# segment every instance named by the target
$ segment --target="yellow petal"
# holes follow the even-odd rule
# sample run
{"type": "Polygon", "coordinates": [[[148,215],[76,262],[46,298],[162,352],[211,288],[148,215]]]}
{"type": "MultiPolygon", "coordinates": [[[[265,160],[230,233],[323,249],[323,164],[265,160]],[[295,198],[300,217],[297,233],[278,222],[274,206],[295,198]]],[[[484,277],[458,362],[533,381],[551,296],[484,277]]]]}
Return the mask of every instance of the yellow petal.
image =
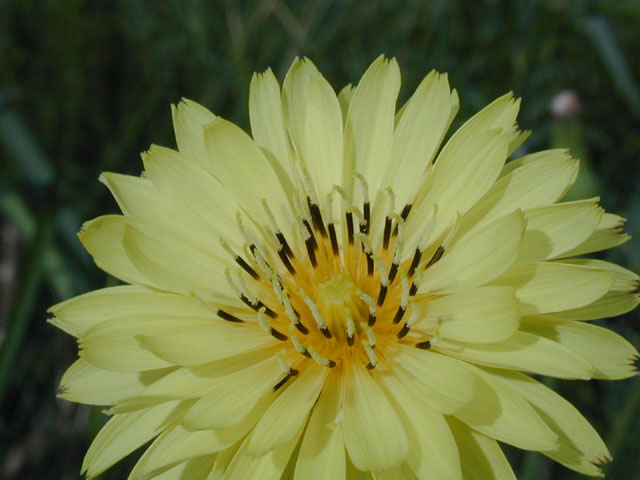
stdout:
{"type": "Polygon", "coordinates": [[[352,462],[358,469],[370,471],[394,467],[404,461],[408,452],[407,436],[395,411],[385,392],[381,388],[370,372],[363,367],[358,361],[351,360],[344,377],[344,419],[343,423],[345,444],[352,462]]]}
{"type": "Polygon", "coordinates": [[[464,344],[452,341],[443,340],[437,343],[437,349],[450,355],[473,363],[501,368],[522,370],[555,377],[573,379],[588,379],[592,377],[593,371],[591,364],[579,355],[560,344],[539,336],[524,332],[518,332],[510,338],[499,343],[489,344],[464,344]]]}
{"type": "Polygon", "coordinates": [[[398,346],[387,358],[392,369],[407,389],[414,392],[433,409],[441,413],[448,414],[454,413],[474,399],[475,381],[473,374],[466,369],[462,362],[447,356],[433,352],[405,346],[398,346]]]}
{"type": "Polygon", "coordinates": [[[529,263],[553,258],[560,255],[586,240],[596,228],[604,211],[597,204],[597,200],[584,200],[575,202],[556,204],[524,211],[527,224],[523,238],[523,242],[520,254],[516,260],[515,264],[529,263]]]}
{"type": "Polygon", "coordinates": [[[352,84],[348,84],[339,92],[338,96],[338,100],[341,110],[343,125],[346,123],[349,108],[353,95],[355,89],[352,84]]]}
{"type": "Polygon", "coordinates": [[[611,273],[613,277],[613,283],[611,287],[611,291],[616,291],[631,292],[637,290],[640,283],[640,276],[633,272],[618,265],[601,260],[593,259],[580,258],[578,259],[564,259],[559,263],[574,265],[579,265],[596,268],[605,269],[611,273]]]}
{"type": "Polygon", "coordinates": [[[406,463],[420,480],[435,478],[444,480],[453,479],[461,479],[460,460],[456,443],[446,422],[444,416],[431,409],[416,397],[393,375],[380,375],[379,379],[392,400],[404,426],[409,442],[409,450],[406,463]]]}
{"type": "Polygon", "coordinates": [[[262,199],[266,199],[278,225],[287,238],[292,238],[291,229],[294,222],[292,205],[282,185],[291,185],[291,180],[287,178],[288,174],[275,166],[245,132],[231,122],[220,119],[207,127],[205,131],[205,143],[209,159],[208,163],[202,166],[219,180],[226,192],[225,196],[233,199],[261,225],[269,225],[269,220],[260,203],[262,199]]]}
{"type": "Polygon", "coordinates": [[[205,317],[195,317],[141,315],[133,317],[120,317],[102,322],[90,328],[78,341],[81,348],[80,356],[96,366],[117,371],[130,371],[149,370],[171,366],[169,362],[164,361],[140,346],[135,336],[140,334],[177,333],[186,329],[201,328],[211,323],[212,319],[205,317]]]}
{"type": "Polygon", "coordinates": [[[204,127],[215,121],[217,117],[206,108],[190,100],[183,98],[181,102],[176,106],[172,106],[172,112],[174,128],[177,144],[180,152],[203,163],[207,157],[204,142],[204,127]]]}
{"type": "Polygon", "coordinates": [[[495,440],[475,431],[453,417],[446,417],[460,452],[460,459],[463,478],[467,480],[516,480],[515,475],[506,457],[495,440]]]}
{"type": "Polygon", "coordinates": [[[345,126],[344,155],[346,166],[343,185],[347,193],[351,191],[353,178],[352,174],[353,170],[361,174],[367,180],[370,192],[376,192],[380,187],[384,171],[389,160],[392,147],[396,101],[400,86],[400,71],[396,59],[387,59],[381,55],[369,66],[356,87],[350,102],[348,114],[345,126]]]}
{"type": "Polygon", "coordinates": [[[520,211],[516,211],[472,231],[467,235],[453,244],[450,250],[445,252],[440,260],[424,272],[420,279],[418,293],[449,293],[465,291],[491,281],[509,268],[519,253],[524,225],[523,215],[520,211]]]}
{"type": "Polygon", "coordinates": [[[549,314],[555,318],[569,320],[593,320],[618,316],[633,310],[640,304],[640,295],[633,293],[617,291],[610,291],[594,302],[582,307],[549,314]]]}
{"type": "Polygon", "coordinates": [[[111,405],[121,399],[139,394],[150,384],[167,374],[171,370],[153,370],[146,372],[117,372],[98,368],[80,358],[66,370],[60,381],[60,392],[59,397],[69,401],[95,405],[111,405]]]}
{"type": "Polygon", "coordinates": [[[168,466],[177,464],[191,458],[216,453],[227,448],[243,438],[256,423],[269,404],[262,400],[242,422],[228,429],[192,431],[179,424],[160,435],[144,453],[135,467],[139,476],[150,476],[168,466]]]}
{"type": "Polygon", "coordinates": [[[265,361],[238,371],[234,374],[223,377],[215,384],[213,389],[198,400],[184,417],[183,422],[189,427],[195,429],[220,429],[229,428],[242,421],[262,398],[268,395],[272,402],[277,394],[271,392],[273,387],[280,381],[284,374],[275,358],[270,358],[265,361]]]}
{"type": "MultiPolygon", "coordinates": [[[[236,213],[239,209],[238,204],[229,197],[220,182],[198,163],[191,158],[167,148],[152,146],[142,157],[145,168],[145,174],[162,194],[171,199],[172,204],[178,205],[182,210],[186,210],[198,219],[202,225],[196,231],[210,240],[211,247],[219,248],[218,238],[222,236],[233,245],[237,246],[246,241],[239,233],[235,218],[236,213]]],[[[189,230],[175,230],[183,234],[194,236],[189,230]]]]}
{"type": "Polygon", "coordinates": [[[311,480],[344,479],[346,470],[345,450],[342,423],[333,423],[338,417],[342,408],[342,377],[340,371],[330,373],[316,405],[313,409],[302,441],[295,469],[295,480],[311,480]]]}
{"type": "Polygon", "coordinates": [[[518,330],[520,318],[519,305],[512,287],[504,287],[488,286],[469,290],[426,301],[417,305],[420,312],[420,321],[414,326],[435,332],[442,337],[464,342],[479,343],[487,343],[496,342],[507,339],[518,330]]]}
{"type": "Polygon", "coordinates": [[[458,215],[466,213],[487,191],[496,179],[505,160],[507,151],[507,135],[500,130],[489,130],[472,136],[464,143],[454,141],[455,135],[445,146],[439,155],[431,173],[423,184],[413,207],[407,219],[407,248],[413,249],[417,246],[424,229],[424,221],[437,204],[436,222],[430,238],[437,238],[448,228],[458,215]]]}
{"type": "Polygon", "coordinates": [[[407,480],[418,480],[419,478],[410,467],[407,462],[405,462],[397,467],[389,468],[391,469],[380,470],[372,473],[374,480],[394,480],[398,479],[407,480]]]}
{"type": "Polygon", "coordinates": [[[181,315],[187,316],[196,315],[210,316],[210,312],[203,306],[191,298],[173,294],[155,291],[142,286],[126,285],[95,290],[52,306],[48,311],[56,317],[51,322],[68,333],[77,337],[81,336],[90,328],[105,320],[122,316],[133,316],[146,314],[162,316],[181,315]]]}
{"type": "Polygon", "coordinates": [[[141,273],[133,264],[126,253],[123,244],[123,236],[127,220],[124,216],[116,215],[105,215],[84,223],[78,235],[83,246],[92,257],[97,266],[104,271],[128,283],[144,285],[157,288],[158,285],[141,273]]]}
{"type": "Polygon", "coordinates": [[[636,374],[635,362],[639,355],[635,347],[622,337],[608,329],[579,322],[558,320],[541,316],[525,317],[522,328],[526,331],[555,341],[587,360],[593,367],[593,378],[606,379],[619,379],[628,378],[636,374]]]}
{"type": "Polygon", "coordinates": [[[273,449],[288,442],[303,426],[310,410],[317,400],[329,370],[328,368],[317,364],[310,364],[299,377],[293,378],[287,388],[270,406],[256,425],[248,439],[247,451],[257,456],[261,456],[273,449]]]}
{"type": "Polygon", "coordinates": [[[589,238],[579,245],[563,254],[562,257],[568,257],[581,255],[588,253],[604,250],[616,247],[628,241],[631,237],[622,231],[625,219],[616,215],[605,213],[602,218],[597,228],[589,238]]]}
{"type": "Polygon", "coordinates": [[[253,366],[273,357],[279,349],[271,347],[248,352],[245,354],[223,359],[204,365],[180,368],[160,379],[147,387],[143,393],[144,395],[171,398],[193,398],[201,396],[227,380],[223,377],[232,376],[242,370],[253,366]]]}
{"type": "Polygon", "coordinates": [[[494,280],[492,284],[513,286],[516,290],[516,295],[521,303],[521,313],[525,315],[562,311],[584,306],[593,302],[607,293],[613,282],[613,277],[606,269],[546,262],[514,266],[500,277],[494,280]]]}
{"type": "Polygon", "coordinates": [[[248,438],[243,442],[240,448],[231,461],[225,474],[224,478],[236,480],[280,480],[285,469],[302,433],[302,429],[288,442],[280,446],[263,456],[257,457],[248,452],[248,438]]]}
{"type": "Polygon", "coordinates": [[[291,168],[291,157],[288,139],[285,128],[280,87],[276,78],[270,68],[262,73],[254,73],[251,80],[249,98],[249,112],[252,134],[254,141],[272,155],[274,159],[284,167],[291,168]]]}
{"type": "Polygon", "coordinates": [[[373,480],[372,472],[358,470],[353,464],[347,454],[346,473],[346,479],[351,480],[373,480]]]}
{"type": "Polygon", "coordinates": [[[116,415],[109,420],[94,439],[86,454],[82,467],[82,472],[89,478],[95,477],[115,463],[150,440],[178,420],[188,406],[186,402],[174,401],[148,409],[137,412],[116,415]]]}
{"type": "Polygon", "coordinates": [[[309,59],[295,59],[284,80],[282,98],[285,121],[298,157],[314,183],[320,205],[324,206],[326,196],[336,184],[341,184],[343,169],[343,139],[341,110],[335,93],[330,85],[309,59]]]}
{"type": "Polygon", "coordinates": [[[506,164],[502,171],[502,176],[495,182],[484,196],[465,216],[460,232],[462,234],[474,226],[479,225],[504,215],[516,209],[529,209],[552,204],[562,196],[574,182],[578,172],[578,162],[572,158],[566,150],[549,150],[531,154],[506,164]]]}
{"type": "Polygon", "coordinates": [[[264,332],[255,325],[231,324],[227,325],[211,321],[209,326],[175,332],[171,332],[165,335],[140,335],[136,337],[142,346],[161,358],[175,365],[187,366],[198,365],[243,354],[249,351],[277,345],[278,341],[264,332]]]}
{"type": "Polygon", "coordinates": [[[606,446],[596,431],[572,404],[542,384],[522,374],[514,372],[492,371],[490,375],[499,380],[503,381],[512,389],[524,397],[558,436],[559,449],[555,451],[542,452],[547,456],[564,465],[583,474],[595,476],[603,476],[598,465],[612,459],[606,446]]]}
{"type": "Polygon", "coordinates": [[[447,75],[432,71],[420,84],[406,104],[393,136],[393,145],[390,159],[384,173],[382,187],[390,186],[395,193],[397,206],[401,208],[412,201],[424,174],[433,161],[445,134],[459,107],[457,94],[449,88],[447,75]],[[423,128],[428,124],[429,129],[423,128]]]}
{"type": "MultiPolygon", "coordinates": [[[[515,446],[522,449],[544,451],[555,450],[557,446],[557,437],[524,398],[512,389],[503,381],[490,376],[481,369],[465,363],[466,368],[476,375],[476,389],[473,402],[455,413],[455,417],[484,435],[515,446]]],[[[465,452],[461,447],[460,454],[463,459],[465,452]]]]}
{"type": "Polygon", "coordinates": [[[195,245],[191,244],[183,238],[165,235],[150,225],[127,224],[123,238],[124,246],[128,256],[136,268],[150,278],[164,289],[190,296],[194,295],[200,299],[243,308],[243,305],[233,291],[224,275],[223,266],[228,263],[213,250],[205,251],[195,245]]]}
{"type": "MultiPolygon", "coordinates": [[[[217,455],[208,455],[191,459],[168,469],[157,475],[153,475],[153,480],[176,480],[199,479],[205,479],[212,469],[217,455]]],[[[134,480],[136,477],[129,476],[129,480],[134,480]]]]}

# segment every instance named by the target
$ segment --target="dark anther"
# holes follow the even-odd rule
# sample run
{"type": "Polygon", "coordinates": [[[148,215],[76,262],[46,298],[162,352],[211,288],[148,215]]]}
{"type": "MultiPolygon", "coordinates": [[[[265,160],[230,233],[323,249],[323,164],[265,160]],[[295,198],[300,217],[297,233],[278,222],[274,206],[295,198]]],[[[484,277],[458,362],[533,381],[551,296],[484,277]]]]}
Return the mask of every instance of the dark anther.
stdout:
{"type": "Polygon", "coordinates": [[[308,240],[311,240],[314,250],[318,250],[318,245],[311,227],[306,219],[305,220],[304,218],[303,223],[307,230],[310,236],[308,240]]]}
{"type": "Polygon", "coordinates": [[[315,247],[314,249],[315,240],[312,236],[306,240],[305,239],[305,243],[309,258],[314,269],[317,265],[317,261],[315,253],[315,247]]]}
{"type": "MultiPolygon", "coordinates": [[[[412,206],[412,204],[409,204],[405,205],[400,215],[403,220],[405,220],[408,216],[412,206]]],[[[398,226],[397,223],[393,231],[393,236],[397,235],[398,231],[398,226]]]]}
{"type": "Polygon", "coordinates": [[[401,306],[400,306],[396,312],[396,313],[393,319],[393,323],[396,324],[400,322],[400,321],[403,317],[407,309],[401,306]]]}
{"type": "Polygon", "coordinates": [[[348,241],[349,245],[353,245],[354,241],[353,219],[353,215],[352,212],[346,212],[346,221],[347,229],[348,241]]]}
{"type": "Polygon", "coordinates": [[[312,219],[312,221],[317,231],[319,231],[322,236],[326,239],[327,235],[319,206],[312,202],[308,196],[307,198],[307,202],[312,219]]]}
{"type": "Polygon", "coordinates": [[[287,336],[276,330],[272,328],[270,334],[275,338],[281,341],[285,341],[289,338],[287,336]]]}
{"type": "Polygon", "coordinates": [[[282,262],[292,276],[293,275],[297,272],[291,263],[290,260],[285,251],[284,248],[278,250],[278,254],[282,262]]]}
{"type": "Polygon", "coordinates": [[[320,328],[321,333],[328,339],[332,338],[332,335],[328,328],[329,327],[323,326],[325,327],[320,328]]]}
{"type": "Polygon", "coordinates": [[[384,285],[380,285],[380,289],[377,301],[377,304],[379,307],[382,306],[385,300],[388,289],[388,287],[384,285]]]}
{"type": "Polygon", "coordinates": [[[292,258],[294,256],[292,251],[289,245],[284,236],[281,232],[277,232],[279,233],[276,233],[276,237],[283,250],[286,255],[292,258]]]}
{"type": "Polygon", "coordinates": [[[409,277],[413,276],[418,265],[421,259],[422,253],[419,248],[416,248],[413,258],[408,271],[407,274],[409,277]]]}
{"type": "Polygon", "coordinates": [[[303,334],[307,335],[309,332],[308,328],[305,325],[298,321],[299,322],[295,323],[295,327],[303,334]]]}
{"type": "Polygon", "coordinates": [[[347,342],[348,346],[353,346],[355,338],[353,335],[351,336],[347,336],[347,342]]]}
{"type": "Polygon", "coordinates": [[[333,253],[335,256],[339,255],[339,250],[336,233],[334,224],[332,223],[331,222],[328,226],[329,234],[330,239],[333,253]]]}
{"type": "Polygon", "coordinates": [[[366,259],[367,263],[367,273],[369,276],[373,275],[374,265],[374,261],[371,253],[365,252],[366,259]]]}
{"type": "Polygon", "coordinates": [[[394,280],[396,276],[398,269],[398,264],[396,263],[392,263],[389,273],[389,283],[391,284],[394,280]]]}
{"type": "Polygon", "coordinates": [[[265,314],[270,317],[273,318],[277,317],[277,313],[272,310],[259,300],[254,304],[244,295],[241,295],[240,298],[244,303],[255,311],[259,311],[263,306],[265,309],[265,314]]]}
{"type": "Polygon", "coordinates": [[[405,336],[409,333],[410,329],[406,322],[405,323],[399,332],[398,331],[397,338],[399,339],[403,338],[405,336]]]}
{"type": "Polygon", "coordinates": [[[386,216],[385,221],[383,237],[383,247],[385,250],[388,248],[391,234],[391,230],[392,222],[391,218],[387,217],[386,216]]]}
{"type": "Polygon", "coordinates": [[[219,309],[217,312],[217,315],[224,320],[236,323],[243,323],[243,320],[240,319],[224,311],[219,309]]]}
{"type": "Polygon", "coordinates": [[[308,358],[312,358],[309,352],[305,349],[304,350],[302,353],[301,351],[302,355],[303,355],[308,358]]]}
{"type": "Polygon", "coordinates": [[[241,267],[249,274],[255,279],[258,280],[260,277],[258,273],[241,257],[237,256],[235,260],[238,264],[241,267]]]}
{"type": "Polygon", "coordinates": [[[332,360],[330,360],[329,358],[327,367],[330,368],[334,368],[336,366],[336,362],[332,360]]]}
{"type": "Polygon", "coordinates": [[[416,293],[418,288],[416,284],[414,283],[412,283],[411,287],[410,285],[409,294],[410,296],[414,296],[416,293]]]}
{"type": "Polygon", "coordinates": [[[442,246],[438,246],[432,257],[429,261],[425,267],[425,270],[434,264],[441,258],[445,251],[443,247],[442,246]]]}
{"type": "Polygon", "coordinates": [[[291,368],[283,378],[283,379],[278,382],[273,388],[274,392],[281,388],[292,376],[296,376],[299,372],[295,369],[291,368]]]}
{"type": "Polygon", "coordinates": [[[366,367],[367,369],[371,370],[375,368],[375,366],[370,362],[369,362],[366,367]]]}
{"type": "Polygon", "coordinates": [[[369,315],[368,320],[368,324],[369,326],[373,326],[376,322],[376,320],[377,318],[375,313],[370,312],[369,315]]]}
{"type": "Polygon", "coordinates": [[[361,233],[367,235],[369,234],[370,224],[370,204],[369,202],[365,202],[363,206],[364,226],[361,226],[361,233]]]}
{"type": "Polygon", "coordinates": [[[431,346],[431,344],[429,340],[422,342],[416,344],[416,347],[420,349],[429,349],[431,346]]]}

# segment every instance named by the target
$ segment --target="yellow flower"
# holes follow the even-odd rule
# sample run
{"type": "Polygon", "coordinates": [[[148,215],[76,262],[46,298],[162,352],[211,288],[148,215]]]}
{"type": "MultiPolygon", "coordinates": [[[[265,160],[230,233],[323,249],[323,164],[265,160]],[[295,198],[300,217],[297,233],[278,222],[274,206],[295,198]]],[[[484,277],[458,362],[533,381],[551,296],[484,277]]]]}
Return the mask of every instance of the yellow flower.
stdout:
{"type": "Polygon", "coordinates": [[[395,108],[401,77],[396,60],[376,59],[355,88],[347,85],[338,96],[309,60],[295,60],[281,88],[270,70],[252,77],[249,108],[253,139],[236,126],[187,99],[172,110],[178,150],[154,146],[143,155],[144,173],[140,178],[105,172],[101,179],[112,192],[123,214],[102,216],[85,224],[79,237],[100,268],[129,284],[91,292],[52,307],[53,324],[78,338],[81,358],[63,375],[61,396],[71,401],[110,406],[112,417],[90,446],[82,468],[91,479],[135,449],[151,441],[129,479],[505,479],[515,477],[497,442],[537,451],[578,472],[597,477],[610,455],[597,433],[571,404],[527,374],[537,374],[569,379],[619,379],[634,376],[637,350],[617,334],[584,321],[619,315],[638,306],[637,275],[614,264],[574,256],[615,247],[629,238],[621,232],[622,218],[602,211],[595,199],[557,204],[576,178],[579,163],[563,150],[542,151],[504,163],[527,136],[515,123],[520,103],[509,94],[499,98],[469,120],[442,146],[444,136],[458,109],[458,98],[444,74],[430,72],[399,112],[395,108]]]}

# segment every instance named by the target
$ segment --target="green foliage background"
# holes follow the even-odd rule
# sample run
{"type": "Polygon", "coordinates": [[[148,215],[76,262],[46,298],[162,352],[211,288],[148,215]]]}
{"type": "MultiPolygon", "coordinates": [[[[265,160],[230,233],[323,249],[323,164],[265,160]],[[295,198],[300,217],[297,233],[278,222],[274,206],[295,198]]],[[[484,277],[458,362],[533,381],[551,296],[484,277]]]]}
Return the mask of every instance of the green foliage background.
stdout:
{"type": "MultiPolygon", "coordinates": [[[[357,80],[371,61],[381,53],[397,57],[403,71],[402,103],[431,68],[449,72],[451,84],[458,89],[462,102],[457,124],[497,96],[511,90],[524,98],[519,123],[535,132],[525,146],[528,151],[566,145],[583,161],[580,179],[572,194],[581,197],[600,195],[606,209],[628,217],[627,230],[640,239],[640,54],[640,1],[461,1],[323,0],[169,1],[131,0],[109,1],[5,0],[0,3],[0,272],[0,479],[77,479],[83,453],[105,418],[98,410],[55,399],[60,375],[76,356],[75,341],[46,323],[46,307],[65,298],[116,282],[96,268],[75,237],[82,222],[98,215],[117,211],[114,203],[96,177],[104,170],[138,174],[142,167],[138,153],[153,143],[174,146],[169,107],[184,95],[208,106],[215,112],[248,128],[247,99],[250,75],[271,66],[281,79],[295,55],[308,55],[336,88],[357,80]],[[581,101],[581,112],[565,120],[550,115],[550,102],[563,89],[573,89],[581,101]]],[[[608,443],[615,459],[606,472],[613,479],[636,479],[640,470],[640,382],[637,378],[620,382],[549,382],[586,414],[608,443]]],[[[522,480],[580,478],[540,455],[507,450],[522,480]]],[[[638,271],[640,267],[638,243],[634,240],[603,256],[638,271]]],[[[637,312],[603,322],[640,346],[637,312]]],[[[104,480],[125,479],[133,458],[100,476],[104,480]]]]}

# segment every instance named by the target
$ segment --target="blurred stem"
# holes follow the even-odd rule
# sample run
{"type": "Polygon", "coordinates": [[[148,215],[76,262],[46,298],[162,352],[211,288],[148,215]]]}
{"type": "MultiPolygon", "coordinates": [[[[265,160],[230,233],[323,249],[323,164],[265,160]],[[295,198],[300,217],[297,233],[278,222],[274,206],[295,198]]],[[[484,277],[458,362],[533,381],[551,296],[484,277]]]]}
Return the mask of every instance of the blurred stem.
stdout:
{"type": "Polygon", "coordinates": [[[21,280],[9,319],[3,343],[0,350],[0,404],[11,380],[10,378],[16,357],[24,340],[33,308],[36,304],[36,298],[43,275],[43,258],[51,242],[54,220],[53,216],[47,216],[39,223],[35,242],[31,250],[28,254],[29,261],[21,280]]]}

